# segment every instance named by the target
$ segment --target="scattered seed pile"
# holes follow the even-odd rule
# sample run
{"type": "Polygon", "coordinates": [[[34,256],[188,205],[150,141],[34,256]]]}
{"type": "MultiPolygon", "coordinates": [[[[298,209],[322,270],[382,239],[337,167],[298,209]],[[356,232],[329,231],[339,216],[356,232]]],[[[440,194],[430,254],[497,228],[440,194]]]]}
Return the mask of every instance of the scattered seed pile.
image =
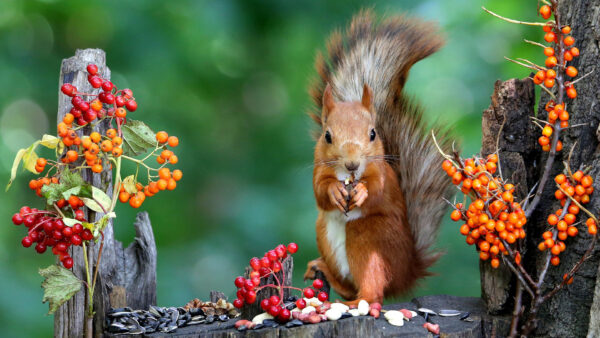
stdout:
{"type": "Polygon", "coordinates": [[[128,307],[109,310],[106,317],[107,321],[108,332],[115,333],[140,334],[158,332],[169,333],[173,332],[178,328],[192,325],[205,324],[210,324],[216,321],[225,322],[232,318],[239,316],[239,314],[232,304],[227,302],[222,299],[215,303],[209,302],[203,302],[195,298],[183,307],[164,307],[150,306],[149,310],[133,310],[128,307]]]}

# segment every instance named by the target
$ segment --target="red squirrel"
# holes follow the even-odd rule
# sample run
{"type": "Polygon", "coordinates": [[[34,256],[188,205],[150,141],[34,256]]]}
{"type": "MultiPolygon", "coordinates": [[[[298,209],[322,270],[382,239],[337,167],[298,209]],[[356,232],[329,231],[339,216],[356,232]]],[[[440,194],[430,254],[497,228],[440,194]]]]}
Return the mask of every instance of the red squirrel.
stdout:
{"type": "MultiPolygon", "coordinates": [[[[382,302],[385,297],[405,293],[415,285],[417,280],[430,274],[427,270],[438,258],[440,254],[430,250],[446,208],[441,197],[448,197],[450,184],[438,166],[443,161],[423,121],[422,109],[402,92],[409,70],[413,64],[435,52],[444,44],[433,24],[415,19],[398,16],[377,22],[372,11],[366,10],[355,16],[345,34],[334,32],[328,42],[328,59],[318,53],[315,65],[320,78],[309,88],[317,107],[311,115],[320,128],[314,154],[313,186],[319,213],[316,223],[317,243],[321,256],[308,264],[304,279],[314,279],[316,270],[322,271],[334,290],[351,304],[363,299],[369,302],[382,302]]],[[[440,142],[442,148],[448,149],[448,138],[443,136],[440,142]]]]}

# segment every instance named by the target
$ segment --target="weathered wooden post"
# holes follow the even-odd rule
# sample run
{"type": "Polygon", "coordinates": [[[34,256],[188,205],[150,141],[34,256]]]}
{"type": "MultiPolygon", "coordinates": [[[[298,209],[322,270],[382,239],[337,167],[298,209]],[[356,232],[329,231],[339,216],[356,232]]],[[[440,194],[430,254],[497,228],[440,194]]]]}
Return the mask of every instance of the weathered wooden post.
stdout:
{"type": "MultiPolygon", "coordinates": [[[[87,302],[87,288],[83,288],[71,299],[57,310],[55,314],[54,337],[82,337],[87,330],[93,330],[94,336],[99,337],[103,335],[105,321],[104,316],[107,308],[128,306],[138,309],[147,309],[149,305],[156,304],[156,247],[150,221],[147,212],[142,212],[137,215],[135,224],[136,234],[135,241],[125,248],[114,237],[112,219],[104,230],[104,243],[94,298],[94,325],[86,327],[85,311],[87,302]]],[[[110,71],[106,64],[106,53],[99,49],[76,50],[75,56],[63,60],[60,73],[59,88],[64,83],[70,83],[78,88],[80,92],[95,94],[99,93],[99,89],[92,88],[87,79],[86,66],[91,63],[98,65],[100,75],[106,79],[110,79],[110,71]]],[[[103,172],[95,174],[87,168],[82,175],[86,181],[106,191],[108,195],[112,195],[112,170],[106,166],[103,172]]],[[[69,249],[74,262],[73,271],[78,278],[85,280],[85,271],[82,247],[73,246],[69,249]]],[[[57,118],[60,122],[71,107],[70,98],[59,91],[59,100],[57,118]]],[[[87,248],[91,266],[96,266],[99,246],[99,242],[87,248]]],[[[86,216],[92,222],[99,220],[104,215],[88,210],[86,216]]],[[[104,134],[108,127],[108,122],[104,121],[95,126],[94,130],[104,134]]],[[[80,135],[91,132],[90,125],[78,131],[80,135]]]]}

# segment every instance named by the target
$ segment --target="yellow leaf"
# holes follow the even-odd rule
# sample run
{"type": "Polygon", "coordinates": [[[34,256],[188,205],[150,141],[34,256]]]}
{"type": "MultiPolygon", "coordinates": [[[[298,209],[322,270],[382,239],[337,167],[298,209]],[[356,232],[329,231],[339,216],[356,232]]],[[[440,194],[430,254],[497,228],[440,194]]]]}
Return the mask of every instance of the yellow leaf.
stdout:
{"type": "Polygon", "coordinates": [[[126,192],[130,193],[128,194],[133,194],[137,193],[136,183],[135,180],[134,175],[130,175],[123,179],[122,183],[126,192]]]}
{"type": "Polygon", "coordinates": [[[31,146],[27,149],[26,153],[23,156],[23,168],[35,174],[40,174],[35,170],[36,162],[38,158],[37,154],[34,151],[34,149],[37,144],[37,142],[31,146]]]}
{"type": "Polygon", "coordinates": [[[8,191],[14,179],[15,179],[18,167],[26,152],[26,149],[20,149],[15,157],[11,171],[11,177],[7,185],[6,190],[7,191],[8,191]]]}
{"type": "Polygon", "coordinates": [[[60,140],[58,137],[52,135],[44,134],[40,142],[40,144],[50,149],[55,149],[57,146],[60,140]]]}

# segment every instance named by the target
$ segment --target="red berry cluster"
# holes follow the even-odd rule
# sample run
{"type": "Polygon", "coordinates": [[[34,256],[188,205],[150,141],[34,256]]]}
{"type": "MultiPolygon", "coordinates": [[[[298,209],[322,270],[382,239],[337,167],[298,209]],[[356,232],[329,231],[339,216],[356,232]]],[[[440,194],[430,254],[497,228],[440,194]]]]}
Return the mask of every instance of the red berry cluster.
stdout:
{"type": "MultiPolygon", "coordinates": [[[[572,66],[567,66],[567,62],[571,61],[580,54],[579,49],[573,46],[575,42],[574,38],[570,36],[571,30],[570,26],[566,26],[558,27],[557,23],[549,20],[543,27],[545,41],[554,44],[552,46],[545,47],[543,52],[546,57],[545,64],[546,68],[538,66],[538,70],[533,78],[534,84],[543,85],[549,89],[555,86],[557,79],[564,79],[566,75],[571,78],[578,76],[578,70],[572,66]]],[[[569,125],[569,115],[563,102],[556,103],[552,100],[546,104],[545,108],[548,113],[548,123],[543,127],[542,136],[539,137],[538,142],[544,151],[550,151],[551,147],[551,137],[556,128],[567,128],[569,125]]],[[[567,96],[572,99],[576,98],[577,92],[572,81],[564,81],[564,89],[567,96]]],[[[540,6],[540,15],[546,20],[550,18],[552,14],[552,8],[547,5],[540,6]]],[[[562,142],[558,139],[556,147],[556,151],[562,150],[562,142]]]]}
{"type": "MultiPolygon", "coordinates": [[[[290,243],[287,247],[281,244],[274,249],[267,251],[262,258],[254,257],[248,261],[252,270],[248,279],[241,276],[236,277],[234,283],[237,288],[237,298],[233,303],[234,307],[241,308],[246,304],[253,304],[256,300],[258,292],[264,288],[270,287],[278,289],[280,296],[274,295],[267,299],[263,299],[260,304],[261,308],[276,318],[281,322],[287,322],[291,317],[291,312],[283,305],[283,289],[293,289],[301,292],[306,298],[313,298],[318,289],[323,288],[323,282],[317,278],[313,283],[313,288],[306,288],[303,290],[293,287],[284,285],[286,281],[278,279],[275,274],[281,271],[283,262],[286,257],[297,252],[298,248],[297,243],[290,243]],[[275,276],[277,285],[273,284],[260,285],[262,279],[271,275],[275,276]]],[[[328,294],[322,291],[318,293],[318,299],[325,302],[328,298],[328,294]]],[[[304,299],[300,298],[296,303],[297,307],[301,309],[307,306],[304,299]]]]}
{"type": "MultiPolygon", "coordinates": [[[[464,160],[459,158],[458,165],[447,159],[443,162],[442,167],[452,179],[454,184],[458,186],[462,183],[461,192],[471,196],[472,203],[467,207],[461,203],[456,204],[451,216],[451,220],[464,222],[460,228],[460,232],[465,236],[467,244],[471,245],[475,244],[481,260],[490,260],[492,268],[496,268],[500,265],[499,253],[508,253],[503,241],[510,245],[514,243],[520,238],[525,238],[525,232],[523,227],[527,221],[525,214],[519,203],[514,202],[514,185],[505,183],[500,177],[493,176],[496,172],[498,159],[497,154],[491,154],[486,159],[475,157],[464,160]]],[[[515,262],[520,265],[520,256],[517,252],[515,262]]]]}
{"type": "MultiPolygon", "coordinates": [[[[555,265],[559,265],[560,261],[559,255],[566,249],[565,240],[569,237],[576,237],[579,231],[575,224],[580,210],[579,206],[572,204],[569,196],[579,203],[584,204],[589,203],[590,199],[589,195],[593,193],[593,178],[589,175],[585,175],[583,171],[579,170],[571,175],[560,174],[555,177],[555,182],[561,187],[555,191],[555,197],[560,201],[562,208],[557,210],[554,214],[550,214],[547,219],[547,223],[553,228],[542,233],[543,241],[539,243],[538,248],[540,251],[550,250],[552,254],[551,264],[555,265]]],[[[589,218],[586,223],[588,227],[588,232],[592,235],[597,234],[597,226],[594,218],[589,218]]]]}
{"type": "Polygon", "coordinates": [[[73,106],[70,113],[78,125],[85,125],[92,122],[97,119],[101,119],[107,116],[122,119],[126,117],[127,111],[121,107],[125,107],[128,111],[133,112],[137,109],[137,104],[130,89],[119,90],[108,80],[101,78],[98,73],[98,67],[94,64],[87,65],[88,81],[93,88],[102,88],[103,91],[97,95],[92,95],[96,98],[86,102],[81,96],[93,96],[90,94],[78,92],[76,87],[68,83],[62,84],[61,91],[66,95],[72,97],[71,102],[73,106]]]}
{"type": "MultiPolygon", "coordinates": [[[[27,248],[36,243],[35,250],[40,254],[44,253],[50,246],[53,254],[57,255],[65,268],[73,268],[73,260],[69,255],[67,251],[70,245],[81,246],[83,241],[88,241],[93,239],[93,235],[89,229],[84,229],[81,223],[74,224],[71,228],[63,223],[62,218],[51,212],[23,206],[20,211],[12,216],[12,222],[16,225],[24,224],[28,228],[28,233],[21,241],[22,245],[27,248]]],[[[81,220],[83,220],[83,214],[81,214],[81,220]]],[[[74,204],[78,202],[73,199],[74,204]]]]}

